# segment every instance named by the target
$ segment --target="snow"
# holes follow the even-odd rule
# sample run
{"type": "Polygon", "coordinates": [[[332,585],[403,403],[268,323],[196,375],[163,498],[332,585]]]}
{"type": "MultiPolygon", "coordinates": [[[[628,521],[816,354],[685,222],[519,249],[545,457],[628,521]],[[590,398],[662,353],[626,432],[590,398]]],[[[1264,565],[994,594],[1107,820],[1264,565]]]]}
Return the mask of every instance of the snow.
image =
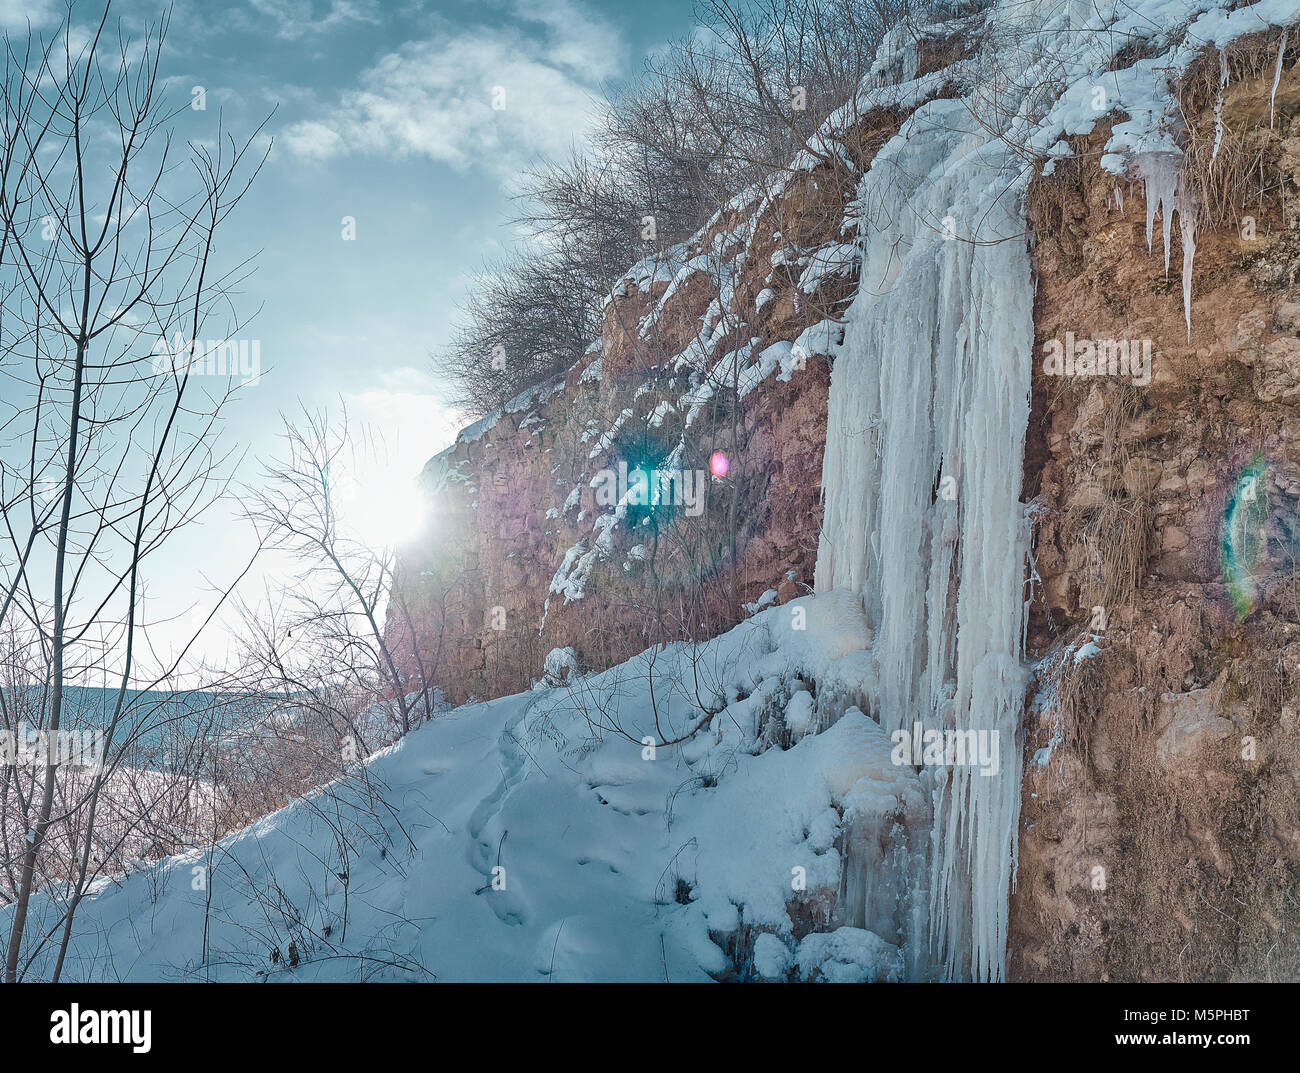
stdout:
{"type": "Polygon", "coordinates": [[[589,549],[585,539],[568,549],[549,586],[549,593],[564,595],[566,604],[585,598],[586,585],[597,563],[608,559],[613,555],[614,545],[610,531],[618,521],[618,514],[604,514],[597,518],[592,531],[595,537],[589,549]]]}
{"type": "Polygon", "coordinates": [[[573,647],[552,648],[546,656],[544,662],[544,676],[542,685],[551,686],[562,684],[576,678],[579,673],[577,655],[573,647]]]}
{"type": "Polygon", "coordinates": [[[623,426],[634,414],[631,408],[623,408],[611,427],[601,434],[595,447],[591,449],[588,457],[593,459],[602,454],[606,453],[614,442],[623,426]]]}
{"type": "Polygon", "coordinates": [[[789,341],[779,341],[770,345],[759,353],[755,362],[742,370],[736,378],[737,392],[739,397],[743,398],[762,382],[779,370],[778,380],[789,381],[794,370],[793,347],[789,341]]]}
{"type": "Polygon", "coordinates": [[[792,959],[790,949],[772,933],[764,932],[757,937],[754,947],[754,967],[759,976],[766,980],[784,979],[792,966],[792,959]]]}
{"type": "MultiPolygon", "coordinates": [[[[710,974],[781,978],[884,979],[900,975],[899,914],[880,912],[873,932],[864,916],[823,918],[840,885],[844,853],[899,853],[924,793],[911,769],[892,765],[884,731],[838,694],[871,637],[853,596],[832,592],[767,610],[713,641],[656,648],[605,672],[576,678],[570,651],[551,652],[546,671],[567,669],[568,683],[443,713],[335,783],[294,802],[213,847],[205,889],[194,888],[210,856],[205,847],[103,883],[83,905],[68,961],[68,979],[513,980],[709,980],[710,974]],[[805,708],[813,690],[828,728],[784,749],[763,743],[792,697],[805,708]],[[716,705],[716,715],[682,745],[668,745],[705,719],[703,705],[716,705]],[[282,958],[294,940],[302,961],[291,970],[282,958]],[[798,629],[791,607],[803,609],[806,629],[798,629]],[[869,849],[853,849],[855,837],[869,837],[869,849]],[[210,958],[202,963],[205,920],[210,958]]],[[[36,899],[32,934],[41,933],[57,913],[51,903],[36,899]]],[[[32,967],[39,976],[49,950],[32,967]]]]}
{"type": "Polygon", "coordinates": [[[472,443],[480,441],[484,436],[496,426],[502,415],[499,410],[463,428],[457,436],[457,443],[472,443]]]}
{"type": "Polygon", "coordinates": [[[848,983],[899,982],[903,977],[903,959],[897,947],[887,943],[871,932],[859,928],[843,927],[832,932],[810,934],[800,942],[796,958],[800,980],[819,979],[827,982],[848,983]]]}
{"type": "Polygon", "coordinates": [[[501,407],[485,417],[463,428],[457,435],[457,443],[471,443],[480,441],[490,431],[495,428],[503,415],[521,412],[546,401],[563,392],[566,380],[562,374],[551,378],[523,391],[508,401],[501,407]]]}
{"type": "Polygon", "coordinates": [[[814,251],[809,258],[809,262],[801,274],[797,288],[804,294],[812,294],[829,279],[845,276],[856,270],[858,263],[859,251],[856,243],[832,242],[814,251]]]}
{"type": "Polygon", "coordinates": [[[655,283],[670,283],[680,269],[687,244],[680,244],[643,259],[626,272],[623,278],[612,292],[611,296],[625,297],[629,294],[628,285],[631,284],[640,293],[647,293],[655,283]]]}
{"type": "Polygon", "coordinates": [[[839,352],[842,341],[844,326],[839,322],[832,320],[823,320],[802,331],[792,345],[790,359],[794,364],[816,355],[836,356],[839,352]]]}
{"type": "Polygon", "coordinates": [[[1073,661],[1076,665],[1084,660],[1092,658],[1100,653],[1101,650],[1095,640],[1090,640],[1079,647],[1073,656],[1073,661]]]}

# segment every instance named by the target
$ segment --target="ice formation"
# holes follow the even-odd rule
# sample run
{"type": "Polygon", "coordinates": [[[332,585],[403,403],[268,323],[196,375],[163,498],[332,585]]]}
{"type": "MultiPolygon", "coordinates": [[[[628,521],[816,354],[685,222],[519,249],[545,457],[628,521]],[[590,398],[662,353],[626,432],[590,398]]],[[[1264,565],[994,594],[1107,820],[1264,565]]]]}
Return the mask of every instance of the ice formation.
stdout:
{"type": "Polygon", "coordinates": [[[1025,534],[1018,482],[1028,410],[1033,287],[1015,186],[1015,163],[1004,144],[984,133],[961,101],[936,101],[921,107],[876,158],[857,195],[864,243],[862,281],[833,373],[823,480],[826,516],[817,572],[818,590],[845,587],[861,594],[875,640],[878,687],[871,699],[873,713],[887,732],[921,723],[991,732],[1000,740],[1005,774],[992,780],[959,767],[932,781],[935,845],[930,874],[928,912],[936,969],[950,976],[1000,978],[1019,795],[1017,726],[1024,697],[1020,653],[1025,534]],[[966,223],[949,239],[937,223],[947,216],[966,223]]]}
{"type": "MultiPolygon", "coordinates": [[[[1295,18],[1295,5],[1267,0],[1235,13],[1197,0],[1163,0],[1138,12],[1130,5],[1067,3],[999,3],[987,11],[988,54],[965,62],[985,92],[922,104],[877,155],[857,192],[862,278],[832,375],[823,476],[825,516],[816,577],[818,592],[844,587],[861,596],[874,639],[869,712],[887,731],[910,726],[988,732],[1001,744],[1001,774],[989,779],[968,768],[922,770],[933,799],[926,952],[909,954],[910,974],[982,979],[1003,977],[1008,894],[1014,873],[1021,765],[1020,723],[1025,681],[1021,650],[1026,576],[1027,522],[1019,496],[1031,368],[1033,287],[1022,199],[1034,167],[1026,158],[1059,156],[1063,136],[1087,133],[1104,114],[1120,112],[1101,163],[1118,177],[1142,180],[1146,192],[1148,245],[1160,213],[1167,273],[1174,211],[1180,215],[1184,310],[1189,340],[1196,209],[1183,179],[1174,91],[1178,71],[1209,44],[1221,48],[1239,34],[1295,18]],[[1115,43],[1145,38],[1155,54],[1116,70],[1115,43]]],[[[906,70],[898,35],[888,37],[872,71],[906,70]]],[[[907,99],[905,86],[879,90],[881,98],[907,99]]],[[[849,860],[848,868],[884,868],[879,862],[849,860]]],[[[871,108],[872,93],[865,91],[856,107],[871,108]]]]}
{"type": "Polygon", "coordinates": [[[1270,92],[1270,129],[1274,126],[1276,92],[1280,82],[1287,42],[1288,31],[1284,29],[1280,40],[1272,85],[1270,92]]]}

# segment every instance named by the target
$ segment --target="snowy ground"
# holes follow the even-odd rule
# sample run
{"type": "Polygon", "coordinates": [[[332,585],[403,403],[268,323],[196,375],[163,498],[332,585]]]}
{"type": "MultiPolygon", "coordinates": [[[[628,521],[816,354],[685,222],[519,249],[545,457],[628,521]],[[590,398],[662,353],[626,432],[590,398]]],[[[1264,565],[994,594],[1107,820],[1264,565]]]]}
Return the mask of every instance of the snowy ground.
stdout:
{"type": "Polygon", "coordinates": [[[924,798],[911,768],[892,765],[885,733],[853,707],[867,664],[869,637],[855,599],[834,593],[767,610],[707,645],[675,645],[570,684],[456,709],[371,759],[365,770],[384,803],[369,802],[359,779],[322,789],[222,842],[210,857],[204,849],[108,882],[81,910],[67,976],[72,979],[277,979],[606,980],[704,980],[713,976],[887,980],[905,975],[896,898],[872,922],[879,933],[840,925],[841,855],[852,841],[884,853],[905,837],[897,821],[921,816],[924,798]],[[722,709],[684,745],[646,748],[641,739],[673,740],[700,722],[710,706],[722,709]],[[209,925],[208,964],[202,963],[205,915],[209,925]]]}

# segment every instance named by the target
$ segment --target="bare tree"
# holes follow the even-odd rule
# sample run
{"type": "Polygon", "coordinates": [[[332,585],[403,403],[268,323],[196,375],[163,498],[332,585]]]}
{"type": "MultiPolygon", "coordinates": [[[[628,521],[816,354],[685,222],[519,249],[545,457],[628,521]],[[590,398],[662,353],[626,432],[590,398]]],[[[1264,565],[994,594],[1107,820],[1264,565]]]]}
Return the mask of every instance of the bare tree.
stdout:
{"type": "Polygon", "coordinates": [[[521,390],[569,370],[599,335],[609,291],[635,262],[648,258],[671,264],[668,254],[745,191],[770,189],[805,153],[817,164],[842,166],[846,150],[835,136],[858,122],[858,89],[870,74],[876,43],[906,15],[904,0],[700,0],[696,16],[708,32],[674,43],[650,60],[639,77],[607,91],[592,144],[562,160],[540,161],[523,179],[516,224],[527,236],[513,255],[484,268],[463,309],[455,339],[438,361],[458,406],[481,417],[502,405],[521,390]]]}
{"type": "MultiPolygon", "coordinates": [[[[114,699],[100,724],[106,763],[67,800],[60,803],[57,760],[32,768],[29,785],[15,795],[24,837],[4,966],[6,981],[20,977],[33,895],[47,884],[43,869],[51,827],[80,813],[78,862],[55,922],[44,921],[36,950],[59,934],[58,978],[78,902],[102,863],[91,858],[102,795],[143,726],[133,682],[149,689],[171,678],[194,639],[165,655],[153,649],[144,608],[146,569],[161,547],[224,492],[229,456],[219,453],[216,434],[220,410],[235,385],[229,377],[202,378],[213,356],[193,344],[220,313],[225,340],[240,329],[229,296],[245,265],[218,272],[213,261],[213,239],[264,160],[251,151],[259,132],[240,143],[219,130],[213,144],[177,151],[168,128],[175,115],[160,93],[159,64],[168,19],[147,27],[138,41],[110,21],[109,7],[84,36],[68,17],[49,37],[6,40],[0,199],[0,289],[5,298],[0,338],[8,448],[0,478],[4,515],[0,628],[17,624],[30,647],[25,661],[40,699],[29,713],[52,738],[79,718],[77,685],[115,685],[114,699]],[[190,341],[162,362],[158,341],[176,336],[190,341]]],[[[16,695],[0,696],[0,710],[16,695]]]]}
{"type": "Polygon", "coordinates": [[[265,687],[289,694],[301,708],[329,714],[342,736],[351,736],[354,748],[364,754],[407,733],[433,710],[437,652],[424,654],[414,662],[415,678],[406,673],[385,627],[387,606],[392,590],[397,557],[394,547],[370,547],[341,519],[337,499],[339,483],[347,473],[355,473],[360,440],[354,441],[346,414],[334,425],[324,413],[305,413],[301,424],[284,421],[285,459],[267,465],[260,486],[248,492],[246,514],[269,547],[287,553],[297,570],[279,628],[263,625],[258,631],[262,645],[246,658],[257,666],[265,687]]]}

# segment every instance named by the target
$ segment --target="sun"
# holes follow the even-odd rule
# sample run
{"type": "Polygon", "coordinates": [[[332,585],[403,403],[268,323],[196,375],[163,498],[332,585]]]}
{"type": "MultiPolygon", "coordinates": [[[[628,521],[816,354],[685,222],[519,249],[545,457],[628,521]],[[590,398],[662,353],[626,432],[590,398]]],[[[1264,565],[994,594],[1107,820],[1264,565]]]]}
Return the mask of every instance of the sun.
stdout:
{"type": "Polygon", "coordinates": [[[429,503],[414,477],[394,469],[371,465],[345,478],[340,492],[340,517],[346,527],[361,541],[371,548],[398,547],[411,544],[428,530],[430,519],[429,503]]]}

